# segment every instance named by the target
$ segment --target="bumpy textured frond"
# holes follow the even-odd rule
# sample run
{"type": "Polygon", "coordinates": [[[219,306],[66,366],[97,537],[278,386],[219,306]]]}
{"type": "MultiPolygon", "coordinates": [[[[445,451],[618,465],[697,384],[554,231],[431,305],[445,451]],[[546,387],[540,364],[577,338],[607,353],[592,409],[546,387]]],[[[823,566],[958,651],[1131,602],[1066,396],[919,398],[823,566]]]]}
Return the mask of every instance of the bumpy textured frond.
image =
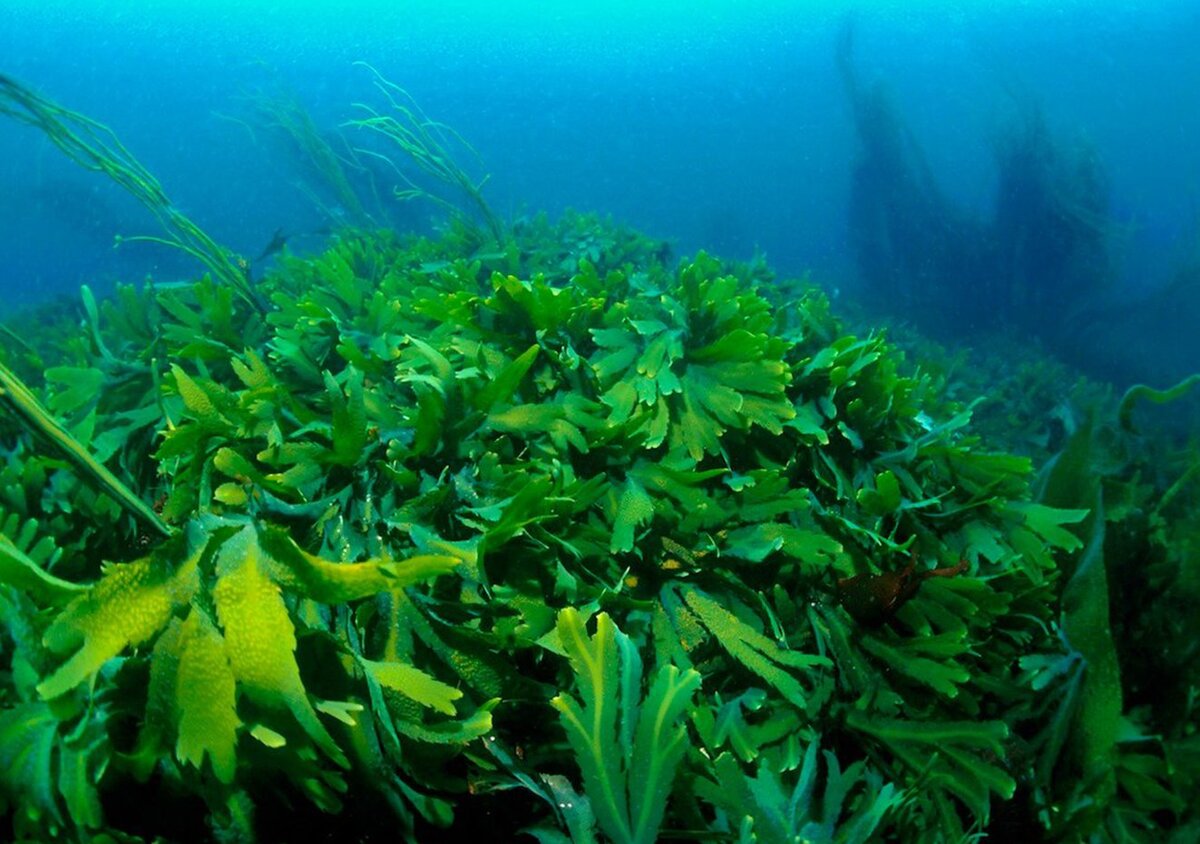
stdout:
{"type": "Polygon", "coordinates": [[[414,701],[444,714],[454,716],[456,712],[454,702],[463,697],[462,691],[439,681],[414,667],[400,662],[384,662],[362,659],[360,664],[380,686],[397,691],[414,701]]]}
{"type": "Polygon", "coordinates": [[[236,753],[237,732],[241,722],[236,711],[236,686],[224,638],[202,610],[193,607],[181,630],[175,684],[178,703],[178,735],[176,743],[176,754],[179,760],[200,767],[206,754],[218,780],[227,784],[233,781],[236,768],[236,753]]]}
{"type": "Polygon", "coordinates": [[[347,765],[346,757],[321,723],[304,687],[294,653],[296,646],[295,629],[277,584],[271,580],[254,528],[248,525],[221,546],[217,563],[218,584],[213,588],[213,598],[225,640],[225,648],[234,677],[246,693],[265,704],[289,710],[304,730],[324,752],[341,765],[347,765]]]}
{"type": "Polygon", "coordinates": [[[45,632],[45,647],[58,654],[71,654],[70,658],[38,686],[38,691],[44,698],[53,698],[64,694],[87,680],[107,661],[131,646],[139,645],[154,636],[166,625],[174,611],[188,602],[197,587],[196,559],[192,559],[174,571],[164,557],[153,555],[130,563],[109,565],[100,580],[85,594],[74,600],[45,632]]]}
{"type": "Polygon", "coordinates": [[[278,583],[322,603],[339,603],[357,600],[386,591],[400,589],[450,572],[461,562],[457,557],[442,555],[423,555],[399,561],[375,560],[359,563],[334,563],[302,550],[283,531],[265,530],[256,538],[264,550],[263,562],[278,583]]]}
{"type": "Polygon", "coordinates": [[[833,666],[826,657],[800,653],[782,648],[779,644],[746,624],[698,589],[687,589],[684,594],[685,601],[703,625],[732,657],[774,687],[789,701],[800,709],[805,709],[807,694],[801,682],[793,672],[833,666]]]}

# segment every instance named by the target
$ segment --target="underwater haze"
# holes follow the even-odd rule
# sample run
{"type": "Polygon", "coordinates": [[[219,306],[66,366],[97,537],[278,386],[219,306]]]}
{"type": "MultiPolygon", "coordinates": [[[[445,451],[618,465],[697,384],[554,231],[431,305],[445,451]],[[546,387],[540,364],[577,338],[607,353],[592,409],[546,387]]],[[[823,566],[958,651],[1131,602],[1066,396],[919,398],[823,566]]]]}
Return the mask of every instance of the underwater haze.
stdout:
{"type": "MultiPolygon", "coordinates": [[[[1189,2],[786,2],[381,2],[311,3],[203,2],[183,4],[9,0],[0,16],[2,70],[109,126],[161,181],[174,202],[223,244],[256,255],[279,227],[291,233],[317,229],[322,222],[297,185],[303,174],[268,138],[231,118],[249,119],[238,97],[269,84],[291,89],[321,127],[337,127],[371,91],[366,62],[408,91],[427,113],[455,128],[479,153],[491,203],[505,218],[571,207],[601,211],[676,243],[681,254],[700,248],[744,260],[759,252],[786,275],[808,272],[832,287],[853,288],[858,267],[846,216],[851,175],[860,144],[834,54],[839,30],[853,20],[860,75],[885,84],[942,191],[972,214],[995,204],[997,142],[1021,111],[1034,103],[1061,144],[1086,143],[1101,160],[1108,176],[1120,297],[1161,287],[1195,248],[1196,194],[1200,187],[1200,57],[1200,8],[1189,2]]],[[[112,235],[146,233],[152,228],[126,196],[57,156],[44,139],[12,123],[0,126],[0,247],[7,259],[6,298],[20,302],[75,290],[81,281],[106,290],[115,279],[186,273],[186,261],[146,246],[111,249],[112,235]]],[[[411,208],[414,225],[437,209],[411,208]]]]}

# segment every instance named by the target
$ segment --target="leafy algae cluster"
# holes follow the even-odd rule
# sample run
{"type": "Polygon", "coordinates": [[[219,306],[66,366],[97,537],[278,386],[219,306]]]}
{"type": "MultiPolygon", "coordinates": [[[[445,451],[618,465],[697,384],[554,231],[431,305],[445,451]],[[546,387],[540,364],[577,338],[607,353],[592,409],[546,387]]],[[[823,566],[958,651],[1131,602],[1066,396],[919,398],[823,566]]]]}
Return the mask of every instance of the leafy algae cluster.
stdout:
{"type": "Polygon", "coordinates": [[[703,253],[673,265],[660,244],[591,216],[524,220],[494,252],[479,252],[462,226],[435,240],[346,232],[317,258],[286,256],[249,299],[214,281],[120,289],[110,302],[84,297],[83,332],[56,324],[5,350],[0,566],[4,674],[0,678],[0,783],[14,840],[264,840],[431,840],[478,831],[508,840],[522,831],[544,842],[695,840],[783,842],[958,841],[982,833],[1154,840],[1165,828],[1185,829],[1196,767],[1186,652],[1157,660],[1181,685],[1187,711],[1163,715],[1124,706],[1109,608],[1104,526],[1114,520],[1151,549],[1159,589],[1179,578],[1171,549],[1195,548],[1197,534],[1145,509],[1155,485],[1090,423],[1038,478],[1029,458],[991,451],[971,433],[969,404],[947,400],[945,377],[916,374],[881,334],[848,335],[822,294],[777,284],[759,267],[727,265],[703,253]],[[15,371],[45,382],[22,395],[15,371]],[[111,484],[88,470],[89,460],[111,470],[111,484]]]}

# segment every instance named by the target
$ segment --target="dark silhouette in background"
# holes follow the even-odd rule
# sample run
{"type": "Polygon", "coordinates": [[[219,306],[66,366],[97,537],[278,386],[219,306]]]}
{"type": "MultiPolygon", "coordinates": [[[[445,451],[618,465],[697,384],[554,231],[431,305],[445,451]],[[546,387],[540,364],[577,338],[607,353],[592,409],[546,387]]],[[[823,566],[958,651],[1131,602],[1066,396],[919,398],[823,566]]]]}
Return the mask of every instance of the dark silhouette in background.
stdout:
{"type": "Polygon", "coordinates": [[[854,63],[854,26],[848,22],[841,30],[835,56],[852,111],[860,148],[852,169],[848,211],[849,239],[864,297],[875,306],[894,311],[941,338],[977,342],[979,332],[1007,330],[1039,339],[1048,348],[1093,375],[1122,383],[1144,380],[1165,385],[1200,367],[1200,250],[1170,284],[1135,301],[1117,298],[1115,254],[1124,230],[1111,213],[1109,180],[1099,153],[1084,141],[1066,146],[1051,135],[1043,111],[1034,104],[1021,107],[1015,124],[996,145],[997,188],[990,220],[956,206],[944,194],[922,151],[881,82],[863,84],[854,63]]]}
{"type": "Polygon", "coordinates": [[[976,298],[967,291],[956,291],[951,281],[968,277],[978,283],[985,262],[985,233],[981,225],[953,206],[941,191],[922,150],[897,111],[882,83],[863,84],[853,63],[853,25],[847,24],[841,32],[835,56],[850,102],[861,150],[852,165],[849,205],[849,243],[866,293],[880,304],[900,309],[919,320],[922,313],[969,310],[976,298]]]}

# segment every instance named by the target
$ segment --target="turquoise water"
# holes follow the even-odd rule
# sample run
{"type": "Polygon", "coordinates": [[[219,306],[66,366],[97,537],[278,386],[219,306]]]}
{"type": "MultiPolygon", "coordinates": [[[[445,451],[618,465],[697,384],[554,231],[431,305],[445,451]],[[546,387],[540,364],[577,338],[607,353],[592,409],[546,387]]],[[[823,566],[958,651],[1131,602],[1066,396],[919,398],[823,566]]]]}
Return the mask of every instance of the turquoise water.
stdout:
{"type": "MultiPolygon", "coordinates": [[[[847,220],[849,187],[860,143],[833,56],[839,30],[853,20],[858,73],[884,85],[946,198],[969,214],[987,215],[996,202],[996,145],[1030,104],[1037,104],[1060,147],[1087,144],[1104,165],[1113,223],[1117,300],[1165,285],[1194,249],[1196,193],[1200,186],[1200,57],[1200,10],[1191,2],[1114,3],[518,2],[187,3],[15,2],[0,12],[0,70],[110,127],[162,182],[174,202],[219,241],[244,254],[258,255],[277,229],[301,235],[326,225],[304,192],[301,165],[246,125],[245,93],[268,85],[292,91],[320,126],[332,129],[355,114],[352,105],[374,93],[363,60],[409,91],[429,115],[454,127],[479,153],[478,171],[489,174],[488,199],[506,218],[571,207],[605,212],[674,243],[679,255],[703,248],[743,260],[761,251],[784,275],[808,272],[840,291],[862,281],[847,220]]],[[[32,301],[88,283],[103,291],[119,278],[176,277],[192,270],[184,258],[149,247],[111,248],[112,237],[152,231],[144,211],[114,187],[63,160],[37,132],[0,123],[0,239],[7,302],[32,301]]],[[[413,206],[398,214],[400,226],[429,226],[437,209],[413,206]]]]}

